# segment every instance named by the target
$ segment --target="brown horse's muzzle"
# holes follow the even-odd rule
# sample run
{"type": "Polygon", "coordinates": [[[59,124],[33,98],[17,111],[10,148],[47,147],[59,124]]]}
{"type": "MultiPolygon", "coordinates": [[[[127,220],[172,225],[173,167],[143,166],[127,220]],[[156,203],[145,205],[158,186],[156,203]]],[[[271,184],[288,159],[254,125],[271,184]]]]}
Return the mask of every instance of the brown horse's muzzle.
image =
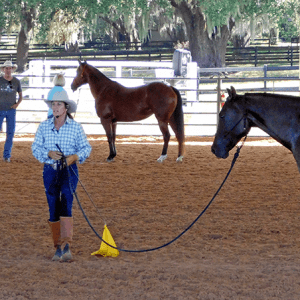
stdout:
{"type": "Polygon", "coordinates": [[[75,81],[74,79],[71,85],[71,88],[73,92],[77,90],[78,86],[76,84],[75,86],[75,81]]]}

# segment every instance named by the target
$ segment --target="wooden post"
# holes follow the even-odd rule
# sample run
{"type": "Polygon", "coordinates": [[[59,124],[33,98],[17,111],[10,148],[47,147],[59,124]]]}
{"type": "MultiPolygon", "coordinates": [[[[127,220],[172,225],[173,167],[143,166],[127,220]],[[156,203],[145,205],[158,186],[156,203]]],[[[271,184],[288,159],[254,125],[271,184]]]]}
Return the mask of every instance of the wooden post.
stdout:
{"type": "MultiPolygon", "coordinates": [[[[264,66],[264,78],[267,78],[267,72],[268,66],[266,63],[264,66]]],[[[267,87],[267,82],[268,81],[264,80],[264,89],[268,88],[267,87]]]]}

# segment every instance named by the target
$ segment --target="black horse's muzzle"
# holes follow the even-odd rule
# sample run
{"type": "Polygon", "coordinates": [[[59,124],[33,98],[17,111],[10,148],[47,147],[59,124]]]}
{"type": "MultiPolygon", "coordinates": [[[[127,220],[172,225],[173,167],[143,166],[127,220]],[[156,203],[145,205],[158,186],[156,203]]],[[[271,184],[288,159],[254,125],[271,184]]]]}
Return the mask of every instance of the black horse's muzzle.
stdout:
{"type": "Polygon", "coordinates": [[[228,153],[225,149],[223,150],[219,148],[214,144],[213,144],[211,148],[211,152],[218,158],[226,159],[229,155],[229,151],[228,153]]]}

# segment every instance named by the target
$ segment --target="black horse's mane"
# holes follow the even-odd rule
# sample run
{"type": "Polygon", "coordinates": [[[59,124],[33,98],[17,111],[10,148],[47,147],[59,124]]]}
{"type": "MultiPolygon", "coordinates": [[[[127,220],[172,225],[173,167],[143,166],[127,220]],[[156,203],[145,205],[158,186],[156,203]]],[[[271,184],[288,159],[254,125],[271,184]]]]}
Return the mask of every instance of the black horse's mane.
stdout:
{"type": "Polygon", "coordinates": [[[253,96],[255,97],[270,98],[283,99],[281,98],[287,99],[296,100],[300,101],[300,97],[291,95],[276,94],[268,93],[245,93],[244,96],[249,97],[253,96]]]}

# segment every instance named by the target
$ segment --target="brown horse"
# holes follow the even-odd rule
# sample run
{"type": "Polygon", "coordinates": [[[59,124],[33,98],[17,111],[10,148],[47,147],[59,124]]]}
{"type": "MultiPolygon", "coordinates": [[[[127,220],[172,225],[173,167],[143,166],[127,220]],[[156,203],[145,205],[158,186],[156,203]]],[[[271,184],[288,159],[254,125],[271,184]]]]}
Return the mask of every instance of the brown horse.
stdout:
{"type": "Polygon", "coordinates": [[[129,122],[142,120],[154,114],[158,121],[158,124],[163,135],[164,143],[162,153],[157,162],[163,162],[167,157],[167,152],[170,135],[168,125],[169,123],[174,132],[178,141],[179,146],[177,162],[181,162],[183,158],[185,137],[184,134],[184,122],[181,96],[178,90],[163,83],[157,82],[142,86],[133,88],[127,88],[116,82],[111,80],[94,67],[84,62],[79,61],[79,66],[77,70],[77,74],[71,85],[73,92],[82,85],[88,83],[92,94],[95,99],[96,112],[100,119],[106,133],[109,145],[110,153],[106,161],[112,161],[116,155],[115,143],[117,122],[129,122]]]}

